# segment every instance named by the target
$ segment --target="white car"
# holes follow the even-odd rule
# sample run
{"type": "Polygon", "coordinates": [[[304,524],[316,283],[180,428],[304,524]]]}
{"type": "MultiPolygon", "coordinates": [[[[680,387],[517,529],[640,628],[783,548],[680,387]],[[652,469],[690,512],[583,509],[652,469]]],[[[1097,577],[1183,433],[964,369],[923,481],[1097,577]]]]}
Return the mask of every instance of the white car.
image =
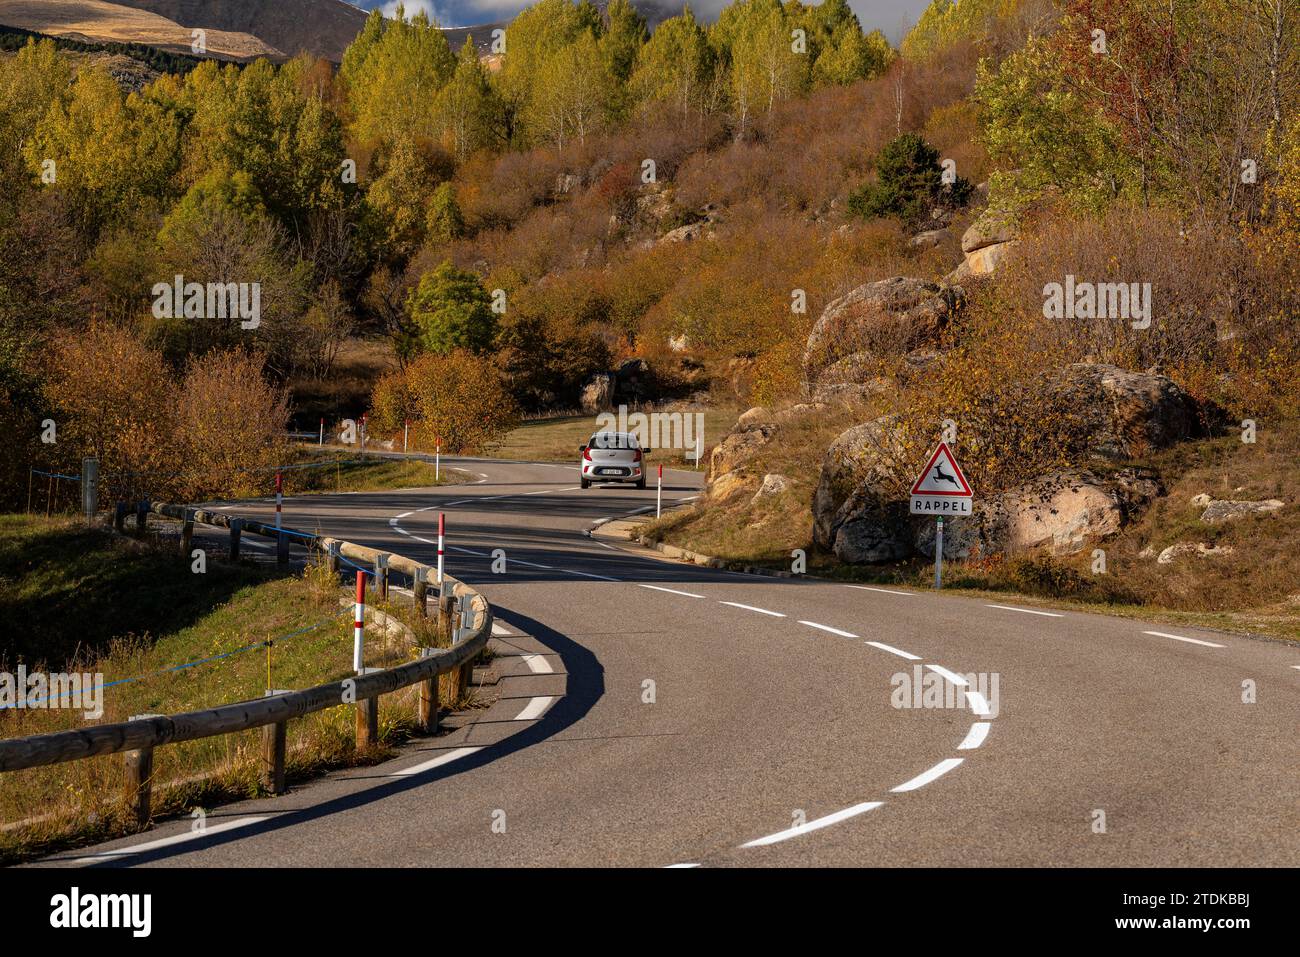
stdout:
{"type": "Polygon", "coordinates": [[[587,444],[581,446],[582,457],[580,461],[581,475],[580,484],[583,489],[589,488],[593,482],[635,483],[637,488],[644,489],[646,485],[644,466],[644,456],[653,450],[642,449],[636,436],[631,433],[605,431],[594,434],[587,444]]]}

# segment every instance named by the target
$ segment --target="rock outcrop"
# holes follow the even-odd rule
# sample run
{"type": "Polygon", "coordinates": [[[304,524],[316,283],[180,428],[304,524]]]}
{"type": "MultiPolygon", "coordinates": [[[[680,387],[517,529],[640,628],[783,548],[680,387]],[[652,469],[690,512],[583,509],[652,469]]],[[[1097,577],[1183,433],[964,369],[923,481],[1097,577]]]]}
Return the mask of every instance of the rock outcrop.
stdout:
{"type": "Polygon", "coordinates": [[[1072,408],[1080,410],[1090,435],[1089,444],[1094,454],[1111,459],[1123,459],[1141,455],[1152,449],[1163,448],[1199,435],[1201,426],[1195,402],[1171,379],[1157,374],[1130,372],[1108,364],[1078,363],[1067,367],[1059,374],[1056,387],[1063,401],[1072,408]]]}
{"type": "Polygon", "coordinates": [[[1250,515],[1261,515],[1274,513],[1284,507],[1285,503],[1277,498],[1258,501],[1228,500],[1210,501],[1199,519],[1208,524],[1220,524],[1250,515]]]}
{"type": "Polygon", "coordinates": [[[849,563],[883,562],[906,557],[912,550],[908,506],[900,493],[906,491],[902,476],[903,450],[897,446],[891,426],[892,417],[885,417],[852,428],[841,434],[827,451],[812,502],[814,541],[819,547],[833,551],[840,560],[849,563]]]}
{"type": "Polygon", "coordinates": [[[899,356],[918,349],[937,345],[946,326],[956,318],[964,302],[964,293],[959,287],[945,286],[917,279],[896,277],[860,286],[828,304],[808,337],[803,358],[803,369],[809,395],[815,394],[818,387],[841,384],[859,384],[875,358],[886,356],[899,356]]]}

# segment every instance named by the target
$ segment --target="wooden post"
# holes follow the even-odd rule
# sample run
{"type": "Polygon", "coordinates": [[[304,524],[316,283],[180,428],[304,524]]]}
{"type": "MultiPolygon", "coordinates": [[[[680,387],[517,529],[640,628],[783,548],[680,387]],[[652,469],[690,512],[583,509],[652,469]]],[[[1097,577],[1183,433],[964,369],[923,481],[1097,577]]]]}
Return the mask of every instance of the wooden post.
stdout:
{"type": "Polygon", "coordinates": [[[192,547],[194,527],[194,509],[186,509],[185,512],[181,531],[180,546],[180,551],[183,558],[189,559],[192,547]]]}
{"type": "MultiPolygon", "coordinates": [[[[438,676],[436,675],[420,683],[418,704],[417,723],[419,730],[426,734],[433,734],[437,732],[440,705],[438,676]]],[[[438,649],[420,648],[420,657],[429,657],[436,653],[438,649]]]]}
{"type": "Polygon", "coordinates": [[[379,737],[378,722],[378,697],[360,699],[356,703],[356,750],[364,751],[377,746],[379,737]]]}
{"type": "MultiPolygon", "coordinates": [[[[142,828],[148,825],[151,815],[151,790],[153,771],[153,747],[145,747],[124,752],[126,778],[125,797],[129,812],[137,825],[142,828]]],[[[128,717],[129,721],[160,717],[155,714],[141,714],[128,717]]]]}
{"type": "Polygon", "coordinates": [[[239,560],[240,554],[241,535],[243,526],[243,520],[238,518],[232,518],[229,525],[230,533],[230,561],[235,562],[239,560]]]}
{"type": "MultiPolygon", "coordinates": [[[[262,727],[262,783],[271,794],[283,794],[286,789],[285,763],[287,744],[287,721],[282,721],[262,727]]],[[[267,691],[268,696],[283,692],[267,691]]]]}
{"type": "Polygon", "coordinates": [[[146,527],[149,504],[147,500],[143,500],[136,503],[136,525],[134,533],[136,537],[143,537],[146,527]]]}
{"type": "Polygon", "coordinates": [[[151,813],[151,783],[153,771],[153,748],[142,748],[124,752],[126,771],[126,799],[130,815],[138,826],[143,827],[148,825],[151,813]]]}
{"type": "Polygon", "coordinates": [[[427,578],[427,571],[422,565],[416,569],[413,587],[414,601],[417,612],[421,618],[428,618],[428,608],[427,599],[428,595],[427,578]]]}
{"type": "Polygon", "coordinates": [[[341,566],[341,557],[338,542],[331,542],[328,546],[328,563],[330,571],[336,575],[340,572],[341,566]]]}
{"type": "Polygon", "coordinates": [[[127,504],[124,502],[118,502],[115,507],[114,522],[115,530],[120,533],[124,533],[124,525],[127,512],[127,504]]]}

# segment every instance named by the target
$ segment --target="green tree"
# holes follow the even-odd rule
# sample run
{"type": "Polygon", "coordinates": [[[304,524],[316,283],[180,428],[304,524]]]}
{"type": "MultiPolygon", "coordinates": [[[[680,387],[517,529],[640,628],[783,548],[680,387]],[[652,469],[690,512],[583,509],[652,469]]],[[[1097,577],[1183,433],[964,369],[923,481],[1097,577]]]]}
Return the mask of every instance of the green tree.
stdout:
{"type": "Polygon", "coordinates": [[[464,228],[463,216],[451,183],[445,182],[437,187],[430,202],[427,218],[426,235],[429,240],[444,243],[455,239],[462,235],[464,228]]]}
{"type": "Polygon", "coordinates": [[[934,205],[961,206],[968,200],[972,188],[969,182],[959,177],[951,184],[943,184],[938,151],[916,133],[905,133],[884,146],[876,159],[877,181],[862,187],[850,195],[848,206],[851,212],[866,218],[894,215],[911,224],[921,220],[934,205]]]}
{"type": "Polygon", "coordinates": [[[480,61],[472,37],[468,37],[459,55],[453,77],[439,93],[437,107],[444,142],[460,162],[464,161],[473,151],[496,144],[504,132],[503,104],[490,82],[488,73],[480,61]]]}
{"type": "Polygon", "coordinates": [[[407,307],[410,326],[399,345],[399,350],[408,358],[421,351],[445,355],[457,349],[466,349],[475,353],[483,353],[491,347],[496,336],[497,320],[491,308],[491,299],[475,274],[456,269],[450,261],[444,261],[435,269],[425,274],[408,298],[407,307]]]}
{"type": "Polygon", "coordinates": [[[706,86],[714,70],[715,54],[706,34],[688,7],[682,14],[661,22],[640,51],[629,84],[633,97],[640,103],[669,102],[683,116],[701,106],[706,86]]]}

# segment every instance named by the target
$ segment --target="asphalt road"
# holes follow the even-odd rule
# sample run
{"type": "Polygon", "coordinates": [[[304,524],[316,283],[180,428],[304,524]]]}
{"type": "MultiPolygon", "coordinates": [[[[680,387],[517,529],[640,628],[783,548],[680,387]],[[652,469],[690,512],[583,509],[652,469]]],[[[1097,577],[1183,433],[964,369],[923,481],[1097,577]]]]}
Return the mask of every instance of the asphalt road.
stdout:
{"type": "MultiPolygon", "coordinates": [[[[655,491],[603,486],[581,492],[570,466],[445,459],[482,477],[478,484],[415,491],[314,496],[286,501],[286,523],[431,561],[439,510],[448,515],[448,571],[481,589],[499,617],[507,693],[476,724],[446,737],[418,742],[384,765],[330,775],[279,798],[250,801],[209,812],[207,833],[195,836],[188,819],[164,823],[149,833],[54,858],[46,863],[174,866],[369,865],[411,866],[1194,865],[1300,865],[1300,647],[1205,631],[939,594],[738,575],[665,561],[652,552],[587,537],[596,520],[654,507],[655,491]],[[943,707],[895,707],[915,669],[951,694],[943,707]],[[505,550],[506,573],[491,572],[492,550],[505,550]]],[[[666,472],[665,505],[699,493],[699,473],[666,472]]],[[[237,511],[270,515],[260,503],[237,511]]]]}

